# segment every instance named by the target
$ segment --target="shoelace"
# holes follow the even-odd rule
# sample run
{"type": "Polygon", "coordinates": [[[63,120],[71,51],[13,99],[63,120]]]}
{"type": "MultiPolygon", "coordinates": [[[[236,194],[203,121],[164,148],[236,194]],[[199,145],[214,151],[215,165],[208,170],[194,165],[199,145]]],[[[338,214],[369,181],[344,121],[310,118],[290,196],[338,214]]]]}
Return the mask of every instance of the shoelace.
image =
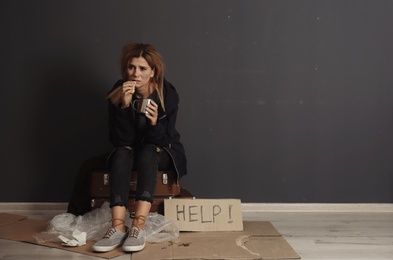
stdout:
{"type": "Polygon", "coordinates": [[[103,237],[105,238],[109,238],[116,232],[115,229],[116,228],[110,228],[107,232],[105,236],[103,237]]]}
{"type": "Polygon", "coordinates": [[[133,227],[131,230],[129,237],[132,237],[137,238],[140,232],[140,229],[137,227],[133,227]]]}

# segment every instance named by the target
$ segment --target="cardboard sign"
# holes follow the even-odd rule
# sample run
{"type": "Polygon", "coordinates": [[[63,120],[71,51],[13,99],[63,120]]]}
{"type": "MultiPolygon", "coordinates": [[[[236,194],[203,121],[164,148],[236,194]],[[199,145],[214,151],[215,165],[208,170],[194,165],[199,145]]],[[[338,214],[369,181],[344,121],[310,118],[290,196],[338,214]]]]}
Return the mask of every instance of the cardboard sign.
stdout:
{"type": "Polygon", "coordinates": [[[174,220],[178,225],[180,231],[243,231],[243,225],[241,203],[239,199],[166,199],[164,203],[165,217],[174,220]]]}

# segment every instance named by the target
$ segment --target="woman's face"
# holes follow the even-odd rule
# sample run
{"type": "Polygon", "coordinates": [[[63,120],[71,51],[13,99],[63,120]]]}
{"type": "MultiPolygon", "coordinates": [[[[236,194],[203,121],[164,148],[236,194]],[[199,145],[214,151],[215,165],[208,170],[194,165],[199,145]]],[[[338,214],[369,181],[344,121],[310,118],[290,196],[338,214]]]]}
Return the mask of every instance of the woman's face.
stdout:
{"type": "Polygon", "coordinates": [[[154,69],[151,68],[147,62],[143,57],[140,57],[136,58],[132,58],[129,63],[127,71],[128,80],[131,81],[135,81],[136,83],[136,88],[139,88],[147,86],[150,81],[150,80],[154,75],[154,69]]]}

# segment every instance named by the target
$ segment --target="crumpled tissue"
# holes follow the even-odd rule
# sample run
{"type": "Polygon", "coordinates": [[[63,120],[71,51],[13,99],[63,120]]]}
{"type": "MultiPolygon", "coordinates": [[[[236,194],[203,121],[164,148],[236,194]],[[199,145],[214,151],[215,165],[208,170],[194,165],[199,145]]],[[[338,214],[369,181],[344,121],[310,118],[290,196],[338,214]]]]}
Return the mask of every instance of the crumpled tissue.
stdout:
{"type": "Polygon", "coordinates": [[[62,235],[59,235],[58,238],[63,241],[62,245],[65,246],[73,247],[85,245],[86,243],[87,232],[82,232],[76,229],[76,230],[73,231],[72,235],[74,239],[70,239],[62,235]]]}

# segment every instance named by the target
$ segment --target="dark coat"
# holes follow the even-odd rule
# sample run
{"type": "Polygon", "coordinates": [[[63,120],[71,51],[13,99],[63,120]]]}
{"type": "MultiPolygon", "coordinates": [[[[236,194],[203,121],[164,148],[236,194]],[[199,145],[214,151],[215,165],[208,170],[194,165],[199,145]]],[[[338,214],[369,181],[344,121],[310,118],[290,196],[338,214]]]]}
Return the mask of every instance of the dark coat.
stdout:
{"type": "MultiPolygon", "coordinates": [[[[129,146],[138,149],[137,147],[141,144],[151,144],[164,149],[170,154],[175,169],[179,178],[187,174],[186,157],[184,148],[180,140],[180,135],[176,129],[176,123],[179,101],[179,97],[174,86],[164,79],[164,92],[165,112],[159,104],[158,119],[156,126],[149,125],[141,137],[136,128],[135,111],[133,106],[123,109],[114,105],[110,101],[108,106],[109,114],[109,134],[111,143],[116,147],[129,146]]],[[[118,80],[111,91],[123,85],[124,80],[118,80]]]]}

